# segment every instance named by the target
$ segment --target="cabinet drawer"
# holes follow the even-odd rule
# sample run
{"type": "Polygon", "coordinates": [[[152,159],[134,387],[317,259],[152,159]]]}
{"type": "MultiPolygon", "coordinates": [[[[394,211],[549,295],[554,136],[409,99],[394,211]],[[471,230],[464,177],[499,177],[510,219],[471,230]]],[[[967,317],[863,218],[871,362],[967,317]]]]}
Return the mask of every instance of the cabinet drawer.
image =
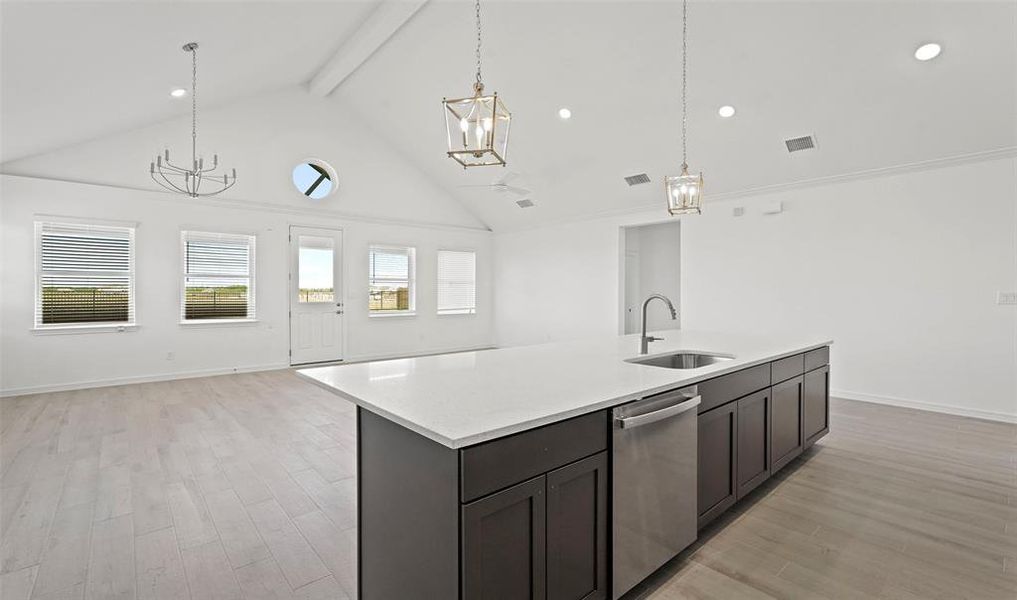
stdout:
{"type": "Polygon", "coordinates": [[[781,382],[803,374],[805,370],[805,354],[797,355],[778,360],[771,363],[772,371],[771,383],[776,384],[781,382]]]}
{"type": "Polygon", "coordinates": [[[701,403],[698,410],[700,414],[761,389],[770,386],[771,374],[771,367],[768,363],[726,375],[700,383],[698,387],[701,398],[701,403]]]}
{"type": "Polygon", "coordinates": [[[607,448],[608,420],[605,410],[590,414],[466,448],[460,451],[461,475],[461,502],[468,502],[490,493],[547,472],[607,448]]]}
{"type": "Polygon", "coordinates": [[[825,347],[816,349],[805,353],[805,360],[804,371],[810,371],[829,364],[830,354],[830,350],[829,345],[825,347]]]}

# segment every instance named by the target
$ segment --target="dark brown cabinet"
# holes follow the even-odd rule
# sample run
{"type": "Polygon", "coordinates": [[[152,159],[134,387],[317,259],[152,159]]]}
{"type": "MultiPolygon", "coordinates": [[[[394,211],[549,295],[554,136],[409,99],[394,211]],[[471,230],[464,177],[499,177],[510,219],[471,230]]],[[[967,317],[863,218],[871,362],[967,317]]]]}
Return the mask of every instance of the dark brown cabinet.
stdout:
{"type": "Polygon", "coordinates": [[[466,505],[462,509],[462,586],[464,598],[505,599],[530,598],[534,600],[546,599],[546,511],[545,476],[540,476],[466,505]]]}
{"type": "Polygon", "coordinates": [[[737,420],[738,414],[736,401],[702,414],[698,416],[698,523],[700,528],[711,521],[730,507],[737,499],[737,420]]]}
{"type": "Polygon", "coordinates": [[[608,466],[607,453],[603,452],[546,474],[547,522],[546,528],[547,594],[548,600],[593,600],[606,598],[608,594],[607,582],[608,560],[607,538],[608,522],[607,500],[608,496],[608,466]]]}
{"type": "Polygon", "coordinates": [[[802,453],[804,448],[803,409],[803,376],[798,376],[771,387],[772,398],[771,419],[771,468],[775,472],[802,453]]]}
{"type": "Polygon", "coordinates": [[[817,440],[829,431],[829,366],[827,365],[804,374],[804,429],[805,447],[809,447],[817,440]]]}
{"type": "Polygon", "coordinates": [[[771,393],[769,388],[740,399],[737,403],[737,497],[741,498],[749,493],[770,476],[770,439],[771,393]]]}

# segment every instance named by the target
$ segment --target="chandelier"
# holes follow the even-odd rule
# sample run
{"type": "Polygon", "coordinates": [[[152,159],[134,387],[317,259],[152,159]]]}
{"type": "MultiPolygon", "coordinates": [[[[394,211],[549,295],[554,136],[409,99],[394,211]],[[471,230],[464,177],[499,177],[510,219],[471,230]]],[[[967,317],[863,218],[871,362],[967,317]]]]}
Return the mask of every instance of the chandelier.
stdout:
{"type": "Polygon", "coordinates": [[[665,176],[664,182],[667,199],[668,210],[671,215],[692,214],[701,214],[701,208],[703,189],[703,180],[702,173],[690,174],[688,170],[687,155],[687,8],[687,0],[683,0],[682,67],[682,152],[683,160],[680,174],[676,176],[672,175],[665,176]]]}
{"type": "Polygon", "coordinates": [[[190,52],[192,56],[192,86],[191,90],[192,108],[192,126],[191,130],[192,146],[192,158],[189,166],[185,167],[170,162],[169,148],[165,149],[163,153],[156,156],[155,161],[150,164],[150,175],[155,182],[170,191],[184,194],[193,198],[216,195],[232,187],[236,182],[236,170],[232,169],[231,174],[214,174],[219,164],[217,154],[213,154],[210,168],[205,168],[204,159],[198,156],[196,148],[197,98],[196,90],[197,70],[197,42],[190,42],[181,48],[186,52],[190,52]]]}
{"type": "Polygon", "coordinates": [[[476,0],[475,8],[477,37],[476,46],[476,73],[472,97],[453,99],[443,99],[448,145],[447,155],[465,167],[506,165],[507,148],[511,116],[497,93],[485,96],[481,70],[481,48],[482,42],[480,12],[480,1],[476,0]]]}

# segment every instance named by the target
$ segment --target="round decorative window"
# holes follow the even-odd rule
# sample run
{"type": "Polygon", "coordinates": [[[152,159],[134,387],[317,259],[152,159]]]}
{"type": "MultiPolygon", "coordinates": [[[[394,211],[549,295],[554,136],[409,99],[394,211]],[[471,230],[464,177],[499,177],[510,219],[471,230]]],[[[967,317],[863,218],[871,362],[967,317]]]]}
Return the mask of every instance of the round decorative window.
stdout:
{"type": "Polygon", "coordinates": [[[334,169],[323,161],[312,159],[303,162],[295,167],[292,173],[293,184],[300,193],[314,200],[319,200],[333,193],[337,186],[337,177],[334,169]]]}

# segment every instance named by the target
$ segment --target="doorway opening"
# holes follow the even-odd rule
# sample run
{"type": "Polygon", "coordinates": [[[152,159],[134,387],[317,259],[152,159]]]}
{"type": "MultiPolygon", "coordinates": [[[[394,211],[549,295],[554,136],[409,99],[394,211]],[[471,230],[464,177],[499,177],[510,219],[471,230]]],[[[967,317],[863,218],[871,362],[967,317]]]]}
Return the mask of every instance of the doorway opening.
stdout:
{"type": "Polygon", "coordinates": [[[622,228],[622,239],[623,259],[621,263],[622,301],[621,305],[620,328],[625,334],[640,332],[642,302],[651,294],[658,293],[667,296],[679,310],[679,319],[673,321],[664,303],[652,303],[647,309],[647,330],[680,329],[680,221],[655,224],[626,227],[622,228]]]}
{"type": "Polygon", "coordinates": [[[289,306],[290,347],[290,365],[297,365],[341,361],[343,357],[343,341],[344,307],[342,283],[342,234],[340,230],[291,226],[289,234],[290,249],[289,306]]]}

